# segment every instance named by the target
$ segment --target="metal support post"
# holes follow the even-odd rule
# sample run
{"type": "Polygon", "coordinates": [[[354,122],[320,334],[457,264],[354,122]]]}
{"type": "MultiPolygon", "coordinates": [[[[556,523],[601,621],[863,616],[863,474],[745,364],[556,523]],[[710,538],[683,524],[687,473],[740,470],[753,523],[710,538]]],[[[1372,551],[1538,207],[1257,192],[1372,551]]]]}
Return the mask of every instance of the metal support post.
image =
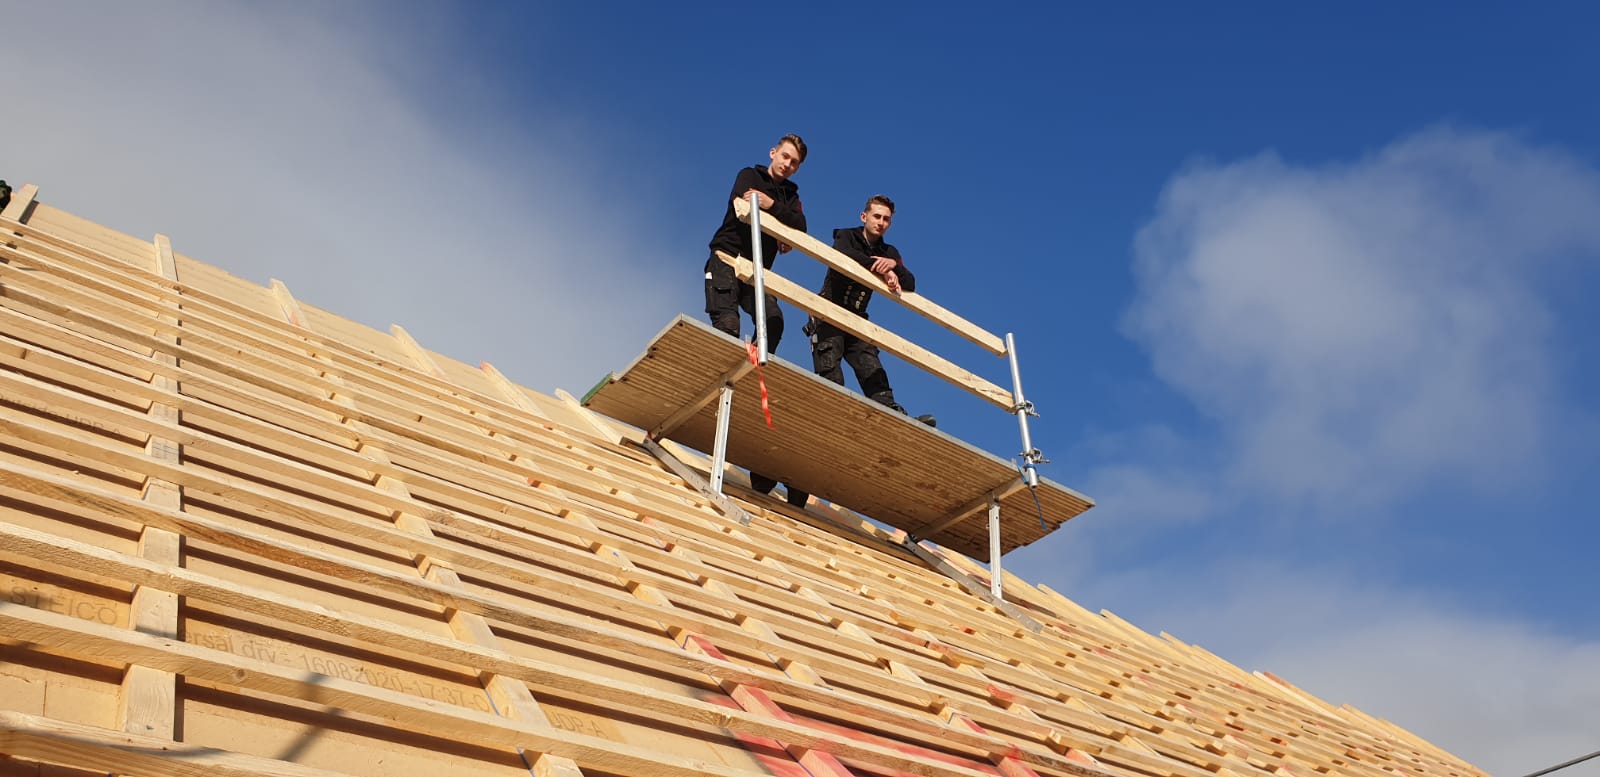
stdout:
{"type": "Polygon", "coordinates": [[[752,191],[750,195],[750,223],[753,263],[754,315],[759,364],[766,365],[769,359],[766,320],[764,278],[764,267],[760,223],[759,193],[752,191]]]}
{"type": "Polygon", "coordinates": [[[1003,601],[1001,555],[1000,524],[1000,499],[992,499],[989,504],[988,515],[989,522],[990,560],[990,592],[995,599],[1003,601]]]}
{"type": "Polygon", "coordinates": [[[734,390],[732,385],[725,383],[720,390],[718,405],[715,442],[710,474],[711,478],[710,487],[711,491],[718,495],[722,494],[724,468],[726,463],[726,452],[732,401],[734,390]]]}
{"type": "Polygon", "coordinates": [[[1037,464],[1045,462],[1040,451],[1032,446],[1028,417],[1035,414],[1032,404],[1024,398],[1014,337],[1012,333],[1007,333],[1005,339],[1013,383],[1014,412],[1019,422],[1023,450],[1020,455],[1023,460],[1022,469],[1023,480],[1031,488],[1036,488],[1038,484],[1037,464]]]}

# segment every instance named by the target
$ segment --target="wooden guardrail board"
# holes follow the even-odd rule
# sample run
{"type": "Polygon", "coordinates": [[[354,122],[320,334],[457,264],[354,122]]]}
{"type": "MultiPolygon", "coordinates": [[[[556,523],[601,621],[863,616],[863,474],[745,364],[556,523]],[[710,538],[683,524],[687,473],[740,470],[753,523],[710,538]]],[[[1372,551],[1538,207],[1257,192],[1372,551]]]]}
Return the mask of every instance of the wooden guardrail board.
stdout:
{"type": "MultiPolygon", "coordinates": [[[[773,218],[763,218],[760,223],[764,232],[815,258],[827,267],[836,270],[876,291],[939,325],[996,355],[1004,356],[1006,352],[1005,340],[914,292],[891,293],[883,281],[828,244],[806,233],[792,228],[773,218]]],[[[749,204],[737,198],[732,202],[740,219],[749,222],[749,204]]]]}
{"type": "MultiPolygon", "coordinates": [[[[759,377],[753,370],[736,381],[728,442],[728,460],[909,531],[933,524],[1019,477],[1015,467],[1004,461],[775,357],[763,370],[775,424],[769,429],[760,410],[759,377]]],[[[650,342],[644,355],[587,398],[588,408],[648,430],[716,388],[724,372],[748,357],[743,343],[680,315],[650,342]]],[[[1001,501],[1001,552],[1032,543],[1092,506],[1092,500],[1045,479],[1039,489],[1044,522],[1026,489],[1001,501]]],[[[989,553],[986,510],[924,538],[970,556],[987,559],[989,553]]],[[[701,451],[711,451],[715,433],[716,403],[708,403],[668,435],[701,451]]]]}
{"type": "MultiPolygon", "coordinates": [[[[1009,412],[1016,406],[1012,393],[885,329],[860,316],[856,315],[772,272],[765,272],[764,287],[769,294],[795,305],[804,312],[835,323],[841,330],[873,344],[919,368],[1009,412]]],[[[734,268],[739,278],[747,282],[753,277],[754,264],[750,260],[717,251],[717,257],[734,268]]]]}
{"type": "Polygon", "coordinates": [[[28,204],[0,219],[0,726],[0,771],[7,774],[254,775],[728,775],[1083,775],[1185,777],[1270,773],[1479,777],[1481,772],[1406,732],[1169,638],[1158,638],[1013,578],[1005,608],[967,591],[984,567],[938,548],[937,573],[880,529],[844,531],[748,500],[749,525],[734,523],[600,416],[434,354],[399,331],[377,332],[297,301],[283,283],[264,288],[168,250],[183,240],[136,240],[49,207],[27,186],[28,204]],[[181,539],[178,556],[153,551],[165,535],[181,539]]]}

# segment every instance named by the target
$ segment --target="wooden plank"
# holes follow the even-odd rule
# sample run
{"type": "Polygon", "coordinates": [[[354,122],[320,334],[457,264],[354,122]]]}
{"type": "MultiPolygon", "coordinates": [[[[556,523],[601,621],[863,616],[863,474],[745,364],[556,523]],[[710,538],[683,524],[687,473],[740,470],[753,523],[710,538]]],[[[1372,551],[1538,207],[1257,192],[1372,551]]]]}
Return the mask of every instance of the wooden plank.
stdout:
{"type": "MultiPolygon", "coordinates": [[[[773,742],[822,741],[815,719],[791,729],[703,707],[676,708],[687,686],[715,694],[704,678],[757,688],[774,703],[906,744],[939,743],[951,752],[1020,753],[1004,770],[1061,774],[1099,754],[1103,773],[1209,776],[1253,773],[1478,774],[1447,755],[1436,765],[1377,720],[1285,693],[1197,648],[1162,642],[1120,620],[1030,592],[1016,603],[1045,627],[1033,633],[1007,612],[906,560],[894,533],[833,527],[816,515],[801,523],[785,508],[755,511],[749,527],[719,520],[632,441],[639,439],[583,411],[531,416],[486,369],[472,390],[414,368],[392,341],[306,333],[230,301],[264,296],[242,285],[219,297],[146,271],[149,247],[70,222],[108,257],[19,237],[3,255],[18,265],[0,302],[0,350],[9,404],[0,421],[10,451],[0,454],[0,510],[36,530],[57,521],[66,534],[0,541],[7,562],[126,577],[101,584],[109,590],[168,588],[214,610],[209,597],[348,645],[382,641],[387,655],[512,677],[553,700],[579,695],[620,717],[644,715],[680,730],[747,743],[760,730],[773,742]],[[418,633],[434,606],[525,644],[565,646],[590,658],[581,673],[562,661],[524,662],[446,634],[418,633]],[[140,565],[133,540],[141,526],[188,533],[215,560],[199,572],[140,565]],[[229,587],[215,577],[233,563],[335,578],[344,601],[333,609],[310,588],[298,599],[259,575],[229,587]],[[143,479],[167,480],[185,489],[183,510],[142,502],[127,487],[143,479]],[[654,636],[673,629],[710,639],[729,660],[694,657],[654,636]],[[138,450],[148,438],[193,444],[202,452],[163,463],[138,450]],[[403,564],[420,555],[460,568],[458,589],[403,564]],[[386,522],[387,513],[410,511],[435,536],[409,535],[386,522]],[[940,710],[986,728],[984,736],[929,719],[926,710],[940,710]],[[690,684],[667,691],[628,685],[651,675],[690,684]],[[398,630],[386,606],[363,609],[369,599],[409,610],[398,630]],[[168,404],[182,416],[160,422],[146,410],[168,404]],[[185,394],[167,396],[152,377],[180,382],[185,394]],[[100,537],[124,555],[85,549],[100,537]],[[296,528],[250,531],[252,520],[296,528]]],[[[98,657],[56,632],[63,666],[140,661],[160,672],[183,667],[162,649],[127,645],[149,636],[124,630],[98,657]]],[[[363,701],[351,715],[391,737],[434,721],[408,711],[418,700],[403,697],[386,709],[363,701]]],[[[931,773],[924,762],[857,748],[839,759],[857,771],[931,773]]],[[[982,571],[957,555],[922,547],[957,570],[982,571]]],[[[0,698],[21,680],[0,660],[0,698]]],[[[686,385],[702,377],[685,362],[671,365],[686,385]]],[[[800,434],[798,451],[817,451],[817,440],[800,434]]],[[[789,378],[782,363],[767,375],[776,384],[789,378]]],[[[219,662],[212,677],[240,668],[239,662],[219,662]]],[[[191,689],[223,687],[197,675],[191,689]]],[[[256,687],[239,698],[276,694],[256,687]]]]}
{"type": "MultiPolygon", "coordinates": [[[[548,717],[525,684],[503,674],[487,673],[482,678],[485,690],[495,702],[495,709],[501,715],[525,722],[536,727],[553,728],[548,717]]],[[[457,639],[482,647],[499,650],[499,642],[488,622],[482,615],[457,609],[450,611],[449,624],[457,639]]],[[[583,773],[571,759],[538,753],[530,757],[524,750],[521,754],[537,777],[581,777],[583,773]]],[[[434,559],[424,554],[418,554],[416,563],[419,573],[429,580],[447,589],[462,590],[463,585],[456,571],[448,566],[448,562],[434,559]]],[[[396,324],[392,329],[396,336],[422,367],[429,368],[436,376],[442,374],[427,352],[396,324]]],[[[420,536],[430,538],[434,535],[426,520],[406,512],[396,516],[396,526],[420,536]]],[[[402,482],[392,478],[380,477],[377,486],[410,500],[411,494],[402,482]]],[[[362,451],[381,460],[388,460],[381,448],[363,446],[362,451]]],[[[274,291],[291,301],[287,287],[278,282],[274,291]]],[[[360,421],[346,419],[360,434],[368,431],[360,421]]],[[[357,406],[356,400],[346,397],[345,402],[352,408],[357,406]]]]}
{"type": "MultiPolygon", "coordinates": [[[[771,271],[763,274],[766,291],[793,304],[808,313],[826,319],[842,330],[863,339],[945,381],[995,405],[1010,413],[1016,404],[1010,392],[893,333],[863,317],[853,314],[771,271]]],[[[734,268],[740,279],[748,281],[753,277],[753,262],[718,251],[717,258],[734,268]]]]}
{"type": "Polygon", "coordinates": [[[8,219],[16,222],[20,222],[36,198],[38,191],[38,187],[32,183],[23,185],[20,189],[13,192],[11,199],[5,208],[0,214],[0,218],[8,219]]]}
{"type": "Polygon", "coordinates": [[[436,378],[445,379],[444,374],[430,353],[425,349],[403,328],[397,324],[393,324],[390,329],[391,333],[406,353],[410,355],[421,369],[436,378]]]}
{"type": "Polygon", "coordinates": [[[971,518],[980,511],[986,510],[992,502],[1003,499],[1025,487],[1025,483],[1020,474],[976,499],[951,511],[948,515],[923,526],[907,528],[908,533],[915,538],[935,535],[949,527],[971,518]]]}
{"type": "MultiPolygon", "coordinates": [[[[737,384],[728,440],[728,459],[893,526],[916,528],[935,522],[1017,476],[1014,466],[775,357],[762,373],[771,398],[774,426],[769,429],[760,413],[753,410],[759,395],[756,376],[747,373],[737,384]]],[[[586,407],[643,429],[652,429],[697,398],[745,354],[742,343],[680,315],[649,343],[645,354],[589,397],[586,407]]],[[[1001,500],[1002,552],[1036,541],[1093,505],[1090,500],[1045,478],[1037,492],[1047,520],[1041,525],[1031,492],[1020,492],[1001,500]]],[[[924,538],[965,554],[988,558],[987,515],[977,515],[924,538]]],[[[702,451],[711,451],[717,418],[710,406],[680,425],[673,439],[702,451]]]]}
{"type": "MultiPolygon", "coordinates": [[[[177,711],[177,679],[171,673],[131,664],[124,677],[119,705],[119,718],[125,732],[172,739],[175,735],[177,711]]],[[[130,627],[157,636],[177,638],[179,623],[179,602],[176,594],[140,585],[134,592],[130,627]]],[[[177,566],[183,564],[181,535],[164,529],[146,526],[142,529],[139,544],[139,555],[156,563],[177,566]]],[[[178,510],[182,508],[181,492],[175,484],[159,478],[147,478],[142,499],[164,509],[178,510]]],[[[146,455],[169,464],[181,464],[181,448],[175,440],[153,435],[146,440],[146,455]]],[[[170,239],[158,233],[153,242],[155,272],[176,282],[176,270],[170,239]]],[[[158,401],[151,403],[148,414],[154,421],[175,426],[180,423],[179,412],[172,404],[158,401]]],[[[156,374],[151,379],[151,389],[161,394],[175,395],[180,391],[177,382],[156,374]]],[[[152,357],[164,364],[176,366],[178,360],[169,353],[158,352],[152,357]]],[[[179,323],[176,314],[163,316],[165,322],[175,326],[179,323]]]]}
{"type": "Polygon", "coordinates": [[[353,713],[374,716],[422,733],[489,747],[517,747],[557,755],[606,772],[692,776],[704,774],[743,777],[746,773],[703,761],[663,757],[650,750],[561,729],[538,730],[525,723],[345,679],[312,673],[119,629],[29,608],[0,609],[0,623],[10,635],[33,642],[37,648],[104,660],[132,660],[183,674],[189,681],[241,688],[323,704],[353,713]]]}
{"type": "MultiPolygon", "coordinates": [[[[781,676],[740,671],[736,667],[704,662],[685,663],[683,654],[669,652],[592,625],[563,623],[558,613],[545,614],[525,603],[515,610],[475,595],[451,591],[414,579],[409,582],[385,571],[344,559],[333,560],[322,554],[276,545],[274,556],[295,559],[296,566],[324,570],[411,597],[429,599],[447,607],[480,614],[554,634],[566,633],[590,643],[615,645],[640,658],[655,657],[668,665],[690,666],[717,679],[765,689],[780,689],[789,695],[812,696],[826,704],[896,717],[882,707],[849,702],[834,695],[812,693],[781,676]]],[[[136,577],[136,582],[156,581],[182,593],[292,622],[303,621],[324,627],[329,623],[318,608],[279,596],[255,597],[232,586],[175,570],[140,567],[132,560],[110,556],[101,551],[69,546],[48,551],[57,555],[72,552],[73,563],[91,565],[107,574],[136,577]]],[[[339,617],[339,632],[402,647],[409,645],[445,660],[474,663],[480,667],[512,674],[545,687],[570,688],[583,677],[558,667],[531,672],[542,664],[528,662],[506,663],[473,648],[447,643],[435,637],[410,636],[401,641],[393,626],[367,626],[362,619],[347,613],[339,617]],[[561,677],[551,686],[551,677],[561,677]]],[[[718,628],[709,621],[667,617],[750,651],[774,646],[751,639],[744,631],[718,628]]],[[[85,513],[85,517],[123,513],[134,508],[107,495],[87,496],[81,488],[68,487],[65,504],[93,505],[98,512],[85,513]]],[[[225,538],[215,523],[178,513],[165,518],[145,513],[138,518],[146,522],[176,521],[173,525],[218,541],[225,538]]],[[[627,693],[627,688],[607,680],[596,680],[581,688],[582,695],[628,706],[630,696],[614,698],[614,692],[627,693]]],[[[62,493],[50,478],[0,473],[0,480],[7,488],[46,489],[45,493],[62,493]]],[[[9,535],[17,548],[29,543],[32,536],[0,526],[0,536],[9,535]]],[[[241,547],[262,548],[275,543],[257,537],[241,547]]],[[[872,675],[858,674],[853,680],[873,686],[872,675]]],[[[824,653],[805,654],[829,664],[824,653]]],[[[908,718],[897,725],[916,727],[908,718]]],[[[830,671],[839,676],[841,667],[831,666],[830,671]]],[[[916,706],[930,704],[931,695],[916,706]]]]}
{"type": "MultiPolygon", "coordinates": [[[[783,744],[784,749],[813,777],[853,777],[853,773],[833,755],[830,748],[820,748],[794,744],[783,744]]],[[[792,724],[795,719],[774,702],[764,691],[735,683],[723,684],[724,691],[746,712],[767,717],[792,724]]],[[[719,660],[727,660],[713,644],[699,635],[685,634],[682,641],[685,650],[719,660]]]]}
{"type": "Polygon", "coordinates": [[[693,469],[654,440],[647,436],[642,442],[643,446],[688,484],[708,499],[721,513],[742,525],[749,525],[751,519],[748,513],[727,497],[712,490],[709,480],[693,469]]]}
{"type": "MultiPolygon", "coordinates": [[[[356,371],[343,376],[348,379],[371,375],[374,379],[361,381],[361,386],[403,398],[406,404],[418,403],[427,408],[449,406],[447,411],[459,418],[470,416],[478,423],[488,420],[521,428],[529,427],[524,416],[496,411],[492,405],[486,408],[482,403],[489,398],[474,396],[475,406],[470,410],[463,408],[458,392],[444,390],[430,391],[427,397],[407,392],[419,384],[432,380],[404,370],[395,371],[396,364],[389,362],[372,362],[368,351],[351,348],[336,341],[308,336],[304,330],[288,333],[273,329],[271,336],[286,335],[300,342],[316,341],[318,346],[351,359],[348,363],[356,371]],[[446,405],[432,405],[435,399],[441,400],[446,405]]],[[[265,333],[282,314],[277,305],[270,305],[274,319],[262,320],[254,309],[245,310],[184,287],[173,292],[182,291],[189,306],[208,316],[219,312],[224,318],[209,320],[219,325],[222,332],[265,333]]],[[[117,271],[113,268],[86,265],[64,254],[56,257],[92,272],[117,271]]],[[[547,446],[541,435],[547,431],[540,427],[533,436],[519,435],[520,441],[537,446],[547,446]]],[[[275,343],[261,340],[251,334],[245,334],[251,354],[260,344],[269,349],[277,347],[275,343]]],[[[278,351],[279,355],[304,360],[292,351],[278,351]]],[[[140,282],[159,279],[150,275],[130,279],[140,282]]],[[[287,394],[306,401],[298,392],[291,391],[287,394]]],[[[382,344],[373,347],[390,349],[382,344]]]]}
{"type": "MultiPolygon", "coordinates": [[[[225,445],[208,448],[213,451],[228,451],[237,456],[242,455],[278,469],[288,466],[303,472],[307,471],[287,462],[281,462],[258,453],[239,449],[233,446],[225,445]]],[[[380,417],[362,416],[362,419],[388,431],[416,434],[412,424],[403,422],[397,423],[380,417]]],[[[361,486],[344,480],[331,480],[318,476],[313,479],[317,482],[326,483],[329,487],[353,494],[359,491],[365,493],[361,486]]],[[[519,484],[517,498],[523,503],[538,506],[542,500],[519,484]]],[[[380,464],[375,466],[371,460],[358,457],[354,460],[381,473],[400,475],[400,471],[380,464]]],[[[125,417],[126,428],[139,429],[151,434],[162,429],[125,417]]],[[[573,470],[572,465],[550,460],[541,462],[542,466],[559,471],[573,470]]],[[[206,360],[212,365],[227,369],[226,365],[219,361],[209,360],[192,352],[180,349],[180,353],[191,356],[197,356],[194,361],[206,360]]],[[[614,489],[592,491],[593,496],[603,499],[611,499],[614,489]]],[[[483,443],[468,443],[457,449],[464,452],[483,447],[483,443]]],[[[336,412],[340,409],[337,404],[323,399],[320,402],[336,412]]],[[[187,439],[194,436],[193,432],[185,431],[173,433],[180,438],[187,439]]],[[[349,456],[351,451],[329,450],[327,454],[349,456]]],[[[479,499],[469,492],[457,490],[464,498],[479,499]]],[[[252,379],[259,377],[252,374],[233,372],[248,375],[252,379]]],[[[70,401],[80,404],[85,400],[74,399],[70,401]]],[[[526,475],[518,477],[519,483],[526,475]]],[[[390,448],[397,451],[404,450],[400,448],[390,448]]],[[[48,393],[48,389],[40,389],[48,393]]]]}
{"type": "Polygon", "coordinates": [[[697,397],[686,403],[678,410],[648,431],[647,438],[660,439],[668,437],[684,423],[698,414],[720,396],[723,387],[734,385],[749,372],[757,367],[755,360],[742,358],[715,380],[697,397]]]}
{"type": "MultiPolygon", "coordinates": [[[[328,387],[311,394],[296,385],[305,383],[298,373],[288,371],[288,361],[280,359],[266,360],[256,355],[265,350],[248,344],[236,346],[216,338],[205,338],[203,345],[194,342],[203,339],[191,335],[189,345],[175,351],[190,363],[211,369],[244,382],[262,386],[305,403],[313,404],[335,413],[348,413],[327,398],[328,387]],[[234,365],[236,361],[251,361],[253,369],[243,370],[234,365]]],[[[365,404],[384,414],[381,418],[363,416],[362,420],[388,432],[412,438],[440,439],[423,434],[414,410],[376,401],[370,393],[365,399],[365,404]]],[[[75,319],[155,347],[162,345],[158,339],[116,326],[101,318],[79,311],[75,319]]],[[[31,295],[24,289],[12,286],[12,298],[25,297],[42,305],[68,311],[67,305],[52,300],[72,296],[67,290],[54,290],[49,296],[31,295]]],[[[471,419],[469,413],[435,404],[429,406],[453,418],[471,419]]],[[[536,436],[517,435],[518,441],[542,447],[549,446],[536,436]]],[[[469,455],[483,443],[475,441],[452,451],[469,455]]],[[[404,400],[409,404],[427,404],[429,400],[408,395],[404,400]]],[[[545,465],[570,470],[570,465],[546,459],[545,465]]],[[[95,307],[86,301],[79,306],[84,310],[95,307]]],[[[473,419],[465,423],[480,424],[485,420],[473,419]]],[[[340,379],[350,379],[355,377],[345,372],[340,379]]],[[[320,374],[324,367],[310,367],[320,374]]],[[[329,385],[325,376],[317,382],[329,385]]],[[[368,382],[363,380],[357,387],[364,387],[368,382]]]]}
{"type": "MultiPolygon", "coordinates": [[[[106,660],[136,661],[183,674],[191,681],[239,687],[325,704],[356,713],[378,716],[419,731],[486,746],[513,746],[573,759],[580,766],[611,772],[692,776],[694,767],[705,769],[705,774],[742,774],[719,766],[662,758],[649,749],[559,729],[540,730],[527,723],[335,677],[305,673],[298,670],[33,609],[0,608],[0,627],[13,637],[31,642],[38,648],[106,660]]],[[[905,756],[888,747],[862,742],[840,742],[805,725],[695,701],[663,698],[654,694],[654,703],[673,705],[652,711],[656,715],[674,713],[712,724],[815,749],[829,748],[841,755],[936,777],[973,777],[982,773],[970,769],[932,764],[921,758],[905,756]]],[[[0,532],[17,542],[32,546],[38,541],[28,531],[0,526],[0,532]]],[[[89,552],[114,566],[113,556],[84,547],[67,548],[62,555],[89,552]]],[[[649,691],[624,687],[625,698],[640,699],[649,691]]],[[[597,677],[587,682],[598,690],[611,686],[597,677]]],[[[509,660],[485,654],[485,659],[504,664],[509,660]]],[[[568,673],[565,677],[575,683],[583,680],[568,673]]],[[[391,627],[397,640],[403,628],[391,627]]]]}
{"type": "Polygon", "coordinates": [[[218,748],[176,743],[169,738],[130,734],[11,711],[0,711],[0,753],[56,764],[69,764],[73,767],[129,775],[162,775],[172,777],[347,777],[340,773],[303,766],[281,760],[249,755],[218,748]]]}
{"type": "Polygon", "coordinates": [[[23,215],[23,227],[15,231],[26,232],[38,228],[71,240],[79,244],[93,247],[115,257],[118,264],[143,269],[149,266],[149,240],[118,232],[78,216],[51,207],[45,203],[36,201],[23,215]]]}
{"type": "MultiPolygon", "coordinates": [[[[77,544],[48,540],[34,531],[0,525],[5,547],[39,557],[56,559],[51,563],[98,569],[101,573],[143,584],[157,584],[191,597],[220,603],[238,610],[327,629],[347,638],[358,638],[511,675],[543,687],[628,707],[647,700],[649,715],[685,710],[681,702],[607,678],[596,677],[527,659],[513,660],[477,648],[348,613],[328,614],[327,609],[278,594],[258,594],[234,585],[182,570],[150,566],[144,561],[77,544]]],[[[344,559],[332,560],[323,554],[281,547],[274,555],[293,557],[295,565],[312,569],[323,568],[372,585],[385,580],[389,590],[549,632],[573,634],[588,642],[613,642],[595,627],[574,631],[575,625],[541,617],[530,619],[533,609],[525,605],[514,611],[471,595],[449,591],[417,579],[407,582],[390,573],[344,559]]],[[[838,695],[781,677],[702,660],[685,663],[687,656],[629,640],[618,644],[638,657],[663,656],[667,663],[694,667],[718,680],[809,698],[825,705],[875,714],[906,730],[920,730],[927,725],[877,706],[849,702],[838,695]]],[[[742,649],[772,649],[772,643],[749,639],[743,630],[718,629],[702,619],[666,618],[716,634],[719,640],[739,644],[742,649]]],[[[125,502],[121,508],[111,496],[86,497],[81,488],[69,488],[68,504],[93,505],[84,517],[125,512],[137,503],[125,502]]],[[[168,518],[193,533],[220,540],[215,523],[179,513],[168,518]]],[[[993,740],[939,729],[937,736],[989,749],[1001,746],[993,740]]],[[[0,473],[0,483],[47,486],[52,479],[0,473]]],[[[932,705],[934,698],[967,710],[953,700],[931,693],[916,706],[932,705]]],[[[765,731],[779,740],[792,741],[793,732],[765,731]]],[[[155,524],[163,519],[145,512],[138,520],[155,524]]],[[[851,680],[882,686],[866,675],[851,680]]],[[[254,538],[251,547],[262,547],[272,541],[254,538]]],[[[804,654],[828,664],[824,653],[804,654]]],[[[839,667],[831,664],[829,672],[839,677],[839,667]]]]}
{"type": "MultiPolygon", "coordinates": [[[[914,292],[893,293],[884,282],[851,259],[809,234],[789,227],[773,218],[762,218],[761,225],[763,231],[815,258],[826,266],[837,270],[854,280],[895,301],[996,355],[1003,356],[1007,353],[1004,340],[914,292]]],[[[734,206],[739,218],[748,224],[749,204],[741,199],[734,199],[734,206]]]]}

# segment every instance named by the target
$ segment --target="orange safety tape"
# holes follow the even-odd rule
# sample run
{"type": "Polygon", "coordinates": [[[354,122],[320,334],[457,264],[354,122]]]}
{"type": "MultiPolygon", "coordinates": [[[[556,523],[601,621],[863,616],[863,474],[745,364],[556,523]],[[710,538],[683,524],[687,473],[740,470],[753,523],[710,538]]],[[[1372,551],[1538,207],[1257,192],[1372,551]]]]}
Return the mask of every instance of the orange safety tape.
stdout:
{"type": "Polygon", "coordinates": [[[755,343],[746,341],[749,357],[758,374],[758,382],[760,390],[761,406],[768,427],[773,429],[772,415],[770,411],[768,390],[764,380],[764,376],[758,358],[758,351],[755,343]]]}

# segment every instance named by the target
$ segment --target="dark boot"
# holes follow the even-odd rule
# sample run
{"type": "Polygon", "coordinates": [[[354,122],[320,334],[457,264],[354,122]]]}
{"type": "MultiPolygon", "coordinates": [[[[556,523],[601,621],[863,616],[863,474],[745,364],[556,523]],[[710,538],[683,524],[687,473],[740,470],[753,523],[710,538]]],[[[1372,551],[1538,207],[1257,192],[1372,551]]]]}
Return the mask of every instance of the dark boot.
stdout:
{"type": "Polygon", "coordinates": [[[906,410],[896,402],[892,391],[884,391],[872,395],[868,398],[902,414],[907,414],[906,410]]]}
{"type": "MultiPolygon", "coordinates": [[[[902,414],[909,415],[908,411],[902,406],[896,402],[892,391],[884,391],[871,395],[871,399],[902,414]]],[[[924,414],[916,417],[917,420],[931,427],[937,427],[937,419],[931,414],[924,414]]]]}
{"type": "Polygon", "coordinates": [[[777,484],[776,480],[754,472],[750,472],[749,477],[752,489],[762,493],[766,493],[770,494],[777,484]]]}
{"type": "Polygon", "coordinates": [[[787,489],[786,501],[791,505],[804,509],[808,503],[809,499],[809,493],[790,486],[787,489]]]}

